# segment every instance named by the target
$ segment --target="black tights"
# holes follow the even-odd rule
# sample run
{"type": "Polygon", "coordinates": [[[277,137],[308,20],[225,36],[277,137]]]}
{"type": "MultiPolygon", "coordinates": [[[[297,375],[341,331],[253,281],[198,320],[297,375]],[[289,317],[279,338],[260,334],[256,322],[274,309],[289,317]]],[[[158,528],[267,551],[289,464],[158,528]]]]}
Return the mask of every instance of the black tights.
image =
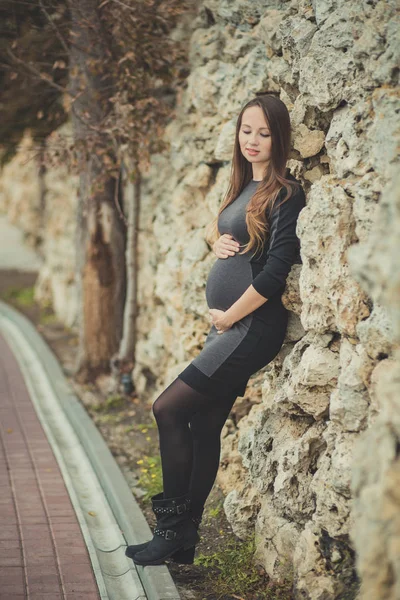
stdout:
{"type": "Polygon", "coordinates": [[[161,394],[154,403],[152,408],[158,427],[163,478],[164,498],[177,497],[190,491],[192,499],[192,510],[195,515],[201,510],[213,486],[218,471],[221,446],[220,437],[221,431],[237,396],[235,392],[218,398],[204,395],[196,391],[177,377],[161,394]]]}

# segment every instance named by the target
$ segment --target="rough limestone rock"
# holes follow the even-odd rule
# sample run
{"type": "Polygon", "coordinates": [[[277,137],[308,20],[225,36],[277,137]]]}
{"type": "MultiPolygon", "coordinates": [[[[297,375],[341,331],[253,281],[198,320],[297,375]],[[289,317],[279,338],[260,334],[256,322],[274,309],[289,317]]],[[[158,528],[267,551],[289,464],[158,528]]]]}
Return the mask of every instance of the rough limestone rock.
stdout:
{"type": "MultiPolygon", "coordinates": [[[[139,242],[139,316],[134,379],[138,392],[151,403],[201,349],[209,328],[204,282],[215,257],[204,242],[204,230],[222,202],[229,178],[236,117],[243,104],[259,92],[276,92],[289,108],[293,127],[293,149],[288,164],[294,176],[303,181],[307,205],[300,214],[297,231],[301,241],[301,265],[293,265],[282,300],[290,312],[288,332],[281,350],[273,362],[251,378],[245,398],[237,401],[222,433],[221,464],[217,480],[226,495],[224,509],[234,531],[242,539],[256,531],[256,559],[274,580],[294,574],[294,600],[398,600],[400,596],[400,286],[399,68],[400,57],[398,1],[394,0],[251,0],[204,0],[198,3],[196,17],[186,26],[190,75],[177,96],[174,117],[164,131],[169,150],[153,157],[150,171],[144,174],[139,242]]],[[[52,299],[59,315],[67,322],[74,322],[73,262],[74,182],[62,174],[45,175],[51,205],[42,226],[44,265],[37,292],[52,299]]],[[[29,234],[37,231],[41,189],[35,169],[25,161],[24,148],[3,171],[0,184],[0,207],[29,234]]]]}
{"type": "Polygon", "coordinates": [[[399,261],[400,239],[400,180],[398,167],[385,188],[379,208],[379,213],[370,237],[356,248],[351,261],[356,276],[364,281],[376,305],[376,316],[370,325],[360,331],[368,354],[374,359],[375,365],[370,378],[370,393],[371,399],[368,416],[368,427],[361,435],[355,448],[352,466],[351,490],[353,498],[353,523],[350,534],[356,550],[356,564],[361,577],[361,598],[368,600],[394,600],[400,596],[400,508],[400,375],[400,276],[399,261]],[[364,248],[364,258],[359,254],[364,248]],[[376,253],[381,257],[379,262],[376,253]]]}
{"type": "Polygon", "coordinates": [[[307,199],[307,206],[302,210],[298,220],[298,233],[301,239],[303,266],[300,276],[300,293],[303,304],[301,318],[304,329],[322,332],[335,331],[343,335],[356,336],[355,328],[359,320],[369,315],[366,295],[355,280],[350,276],[346,253],[348,248],[355,239],[354,230],[355,223],[352,211],[352,200],[331,174],[323,177],[313,185],[307,199]]]}
{"type": "Polygon", "coordinates": [[[331,394],[329,415],[331,421],[342,427],[346,431],[361,431],[367,424],[370,399],[368,391],[372,371],[374,363],[369,356],[365,348],[362,344],[355,344],[350,342],[349,339],[344,338],[340,348],[340,373],[338,379],[338,385],[331,394]]]}

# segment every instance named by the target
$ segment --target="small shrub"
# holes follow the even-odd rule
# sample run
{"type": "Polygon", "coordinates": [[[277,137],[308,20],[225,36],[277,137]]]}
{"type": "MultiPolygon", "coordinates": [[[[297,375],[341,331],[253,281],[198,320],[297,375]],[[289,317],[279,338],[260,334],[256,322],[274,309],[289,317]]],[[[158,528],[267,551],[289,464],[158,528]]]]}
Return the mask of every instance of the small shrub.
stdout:
{"type": "Polygon", "coordinates": [[[202,554],[195,557],[194,564],[204,566],[210,569],[209,578],[213,585],[217,598],[228,596],[238,597],[244,600],[291,600],[292,582],[290,576],[284,584],[279,585],[269,581],[263,570],[255,564],[253,558],[255,550],[255,540],[254,535],[250,539],[242,541],[240,540],[226,544],[218,551],[208,555],[202,554]]]}
{"type": "Polygon", "coordinates": [[[34,295],[34,287],[32,286],[30,287],[22,288],[18,288],[10,287],[4,292],[3,297],[5,301],[13,301],[22,306],[32,306],[35,304],[34,295]]]}
{"type": "Polygon", "coordinates": [[[40,310],[39,323],[43,325],[50,325],[58,322],[58,319],[56,315],[52,310],[52,306],[50,301],[41,302],[40,305],[34,300],[34,286],[26,287],[25,288],[9,287],[3,294],[4,301],[14,303],[18,306],[27,308],[37,305],[40,310]]]}
{"type": "Polygon", "coordinates": [[[207,514],[209,516],[213,518],[217,517],[220,514],[223,507],[223,503],[221,503],[216,506],[216,507],[208,509],[207,514]]]}
{"type": "Polygon", "coordinates": [[[144,489],[146,493],[142,496],[142,500],[145,502],[153,496],[161,491],[163,486],[162,471],[161,458],[159,455],[155,457],[150,457],[146,456],[136,462],[140,467],[141,474],[138,482],[138,486],[144,489]]]}
{"type": "Polygon", "coordinates": [[[126,402],[126,400],[123,396],[115,394],[110,396],[103,402],[93,407],[94,412],[106,412],[110,410],[115,409],[121,408],[126,402]]]}

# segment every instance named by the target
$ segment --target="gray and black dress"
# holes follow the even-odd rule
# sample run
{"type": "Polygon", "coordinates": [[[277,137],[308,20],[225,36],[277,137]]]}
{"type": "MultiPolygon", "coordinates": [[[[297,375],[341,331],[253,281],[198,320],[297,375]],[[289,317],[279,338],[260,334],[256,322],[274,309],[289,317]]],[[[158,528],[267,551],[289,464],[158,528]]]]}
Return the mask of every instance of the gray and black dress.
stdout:
{"type": "MultiPolygon", "coordinates": [[[[271,362],[279,352],[286,334],[289,311],[282,304],[281,297],[285,287],[287,276],[293,264],[300,261],[300,243],[296,233],[297,218],[305,203],[305,195],[301,186],[294,188],[294,194],[279,207],[286,194],[286,187],[281,189],[269,219],[270,231],[261,256],[259,252],[253,259],[254,249],[241,256],[238,251],[232,256],[222,259],[217,258],[210,271],[206,285],[206,298],[208,307],[225,311],[238,300],[251,284],[262,295],[268,299],[263,305],[237,322],[229,329],[219,334],[216,327],[212,325],[201,351],[177,377],[199,392],[211,396],[218,396],[234,392],[239,396],[243,396],[250,376],[271,362]]],[[[229,233],[241,246],[250,240],[245,220],[246,207],[260,181],[251,180],[235,200],[222,211],[218,219],[219,234],[229,233]]],[[[286,178],[297,181],[287,170],[286,178]]]]}

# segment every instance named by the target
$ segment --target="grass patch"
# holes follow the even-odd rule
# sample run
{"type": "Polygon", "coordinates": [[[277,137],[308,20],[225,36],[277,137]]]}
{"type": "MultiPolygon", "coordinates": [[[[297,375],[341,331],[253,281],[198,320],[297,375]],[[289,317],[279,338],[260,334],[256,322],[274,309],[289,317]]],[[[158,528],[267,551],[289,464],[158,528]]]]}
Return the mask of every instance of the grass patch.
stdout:
{"type": "Polygon", "coordinates": [[[141,497],[144,502],[148,501],[154,495],[160,492],[162,489],[163,484],[161,458],[159,455],[155,457],[144,456],[143,459],[138,460],[137,463],[139,465],[141,474],[138,481],[138,486],[142,488],[146,493],[141,497]]]}
{"type": "Polygon", "coordinates": [[[4,301],[12,301],[22,306],[28,307],[29,306],[34,306],[36,303],[34,299],[34,286],[22,288],[9,287],[3,294],[4,301]]]}
{"type": "Polygon", "coordinates": [[[150,423],[140,423],[131,425],[126,427],[124,431],[128,433],[132,431],[139,431],[144,434],[150,429],[156,429],[158,424],[154,421],[150,423]]]}
{"type": "Polygon", "coordinates": [[[214,518],[216,518],[221,512],[223,507],[223,503],[221,501],[216,507],[208,509],[207,514],[207,516],[214,518]]]}
{"type": "Polygon", "coordinates": [[[118,414],[112,413],[108,413],[104,412],[106,413],[100,413],[96,414],[95,418],[95,422],[101,424],[108,425],[106,424],[118,426],[121,420],[121,416],[118,414]]]}
{"type": "Polygon", "coordinates": [[[292,577],[289,571],[287,580],[282,584],[276,584],[270,581],[262,568],[254,564],[253,558],[255,550],[255,535],[245,541],[239,540],[226,544],[218,551],[211,554],[200,554],[194,559],[194,564],[203,566],[211,570],[206,575],[212,585],[217,599],[229,595],[244,600],[292,600],[292,577]]]}
{"type": "Polygon", "coordinates": [[[110,411],[108,410],[118,409],[122,408],[126,402],[126,398],[117,394],[115,394],[110,396],[103,402],[96,405],[92,407],[94,411],[99,413],[106,412],[110,411]]]}
{"type": "Polygon", "coordinates": [[[49,313],[42,313],[39,320],[41,324],[46,325],[48,325],[53,324],[58,322],[58,319],[55,313],[51,312],[49,313]]]}
{"type": "Polygon", "coordinates": [[[38,320],[41,325],[51,325],[57,323],[58,319],[55,313],[53,312],[51,303],[49,301],[40,304],[35,301],[34,296],[34,286],[24,288],[10,287],[2,293],[2,299],[5,301],[20,307],[29,308],[38,307],[40,315],[38,320]]]}

